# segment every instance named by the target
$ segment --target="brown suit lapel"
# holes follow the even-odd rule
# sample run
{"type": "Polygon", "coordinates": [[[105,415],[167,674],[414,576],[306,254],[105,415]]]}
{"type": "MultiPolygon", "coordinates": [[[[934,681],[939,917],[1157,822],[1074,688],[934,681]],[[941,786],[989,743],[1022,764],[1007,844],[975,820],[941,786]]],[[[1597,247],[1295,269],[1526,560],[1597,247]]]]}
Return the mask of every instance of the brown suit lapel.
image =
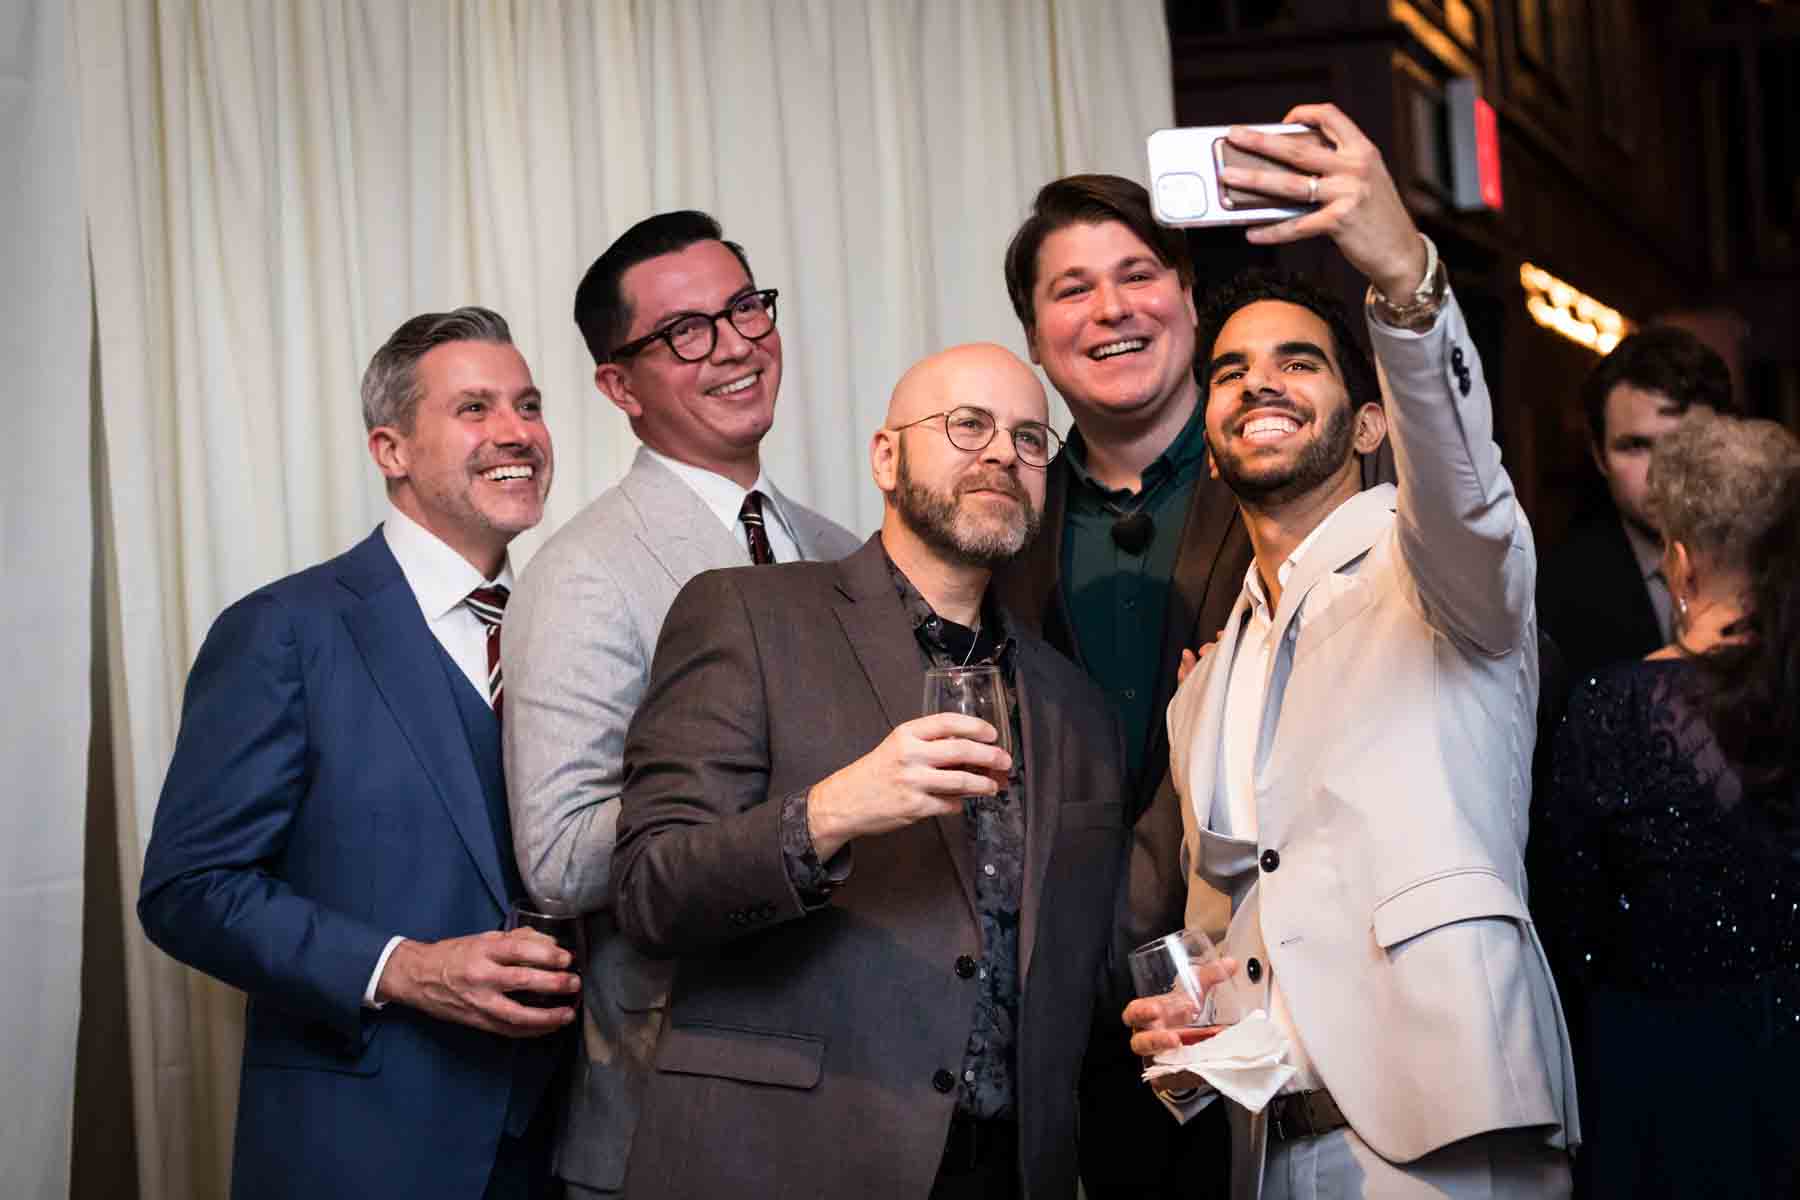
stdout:
{"type": "Polygon", "coordinates": [[[1050,690],[1038,673],[1035,656],[1038,646],[1019,643],[1015,677],[1020,707],[1023,745],[1020,749],[1025,767],[1026,831],[1024,873],[1020,920],[1019,980],[1027,980],[1051,847],[1055,844],[1061,800],[1061,741],[1055,727],[1055,709],[1050,690]]]}
{"type": "MultiPolygon", "coordinates": [[[[920,716],[923,702],[923,668],[921,654],[889,572],[887,561],[877,533],[860,550],[837,564],[839,570],[837,617],[851,649],[863,671],[891,727],[920,716]]],[[[975,909],[974,866],[964,819],[960,810],[935,819],[955,867],[971,912],[975,909]]]]}
{"type": "Polygon", "coordinates": [[[1043,637],[1077,663],[1081,660],[1073,629],[1061,607],[1060,570],[1070,469],[1061,455],[1047,469],[1045,502],[1039,534],[1018,558],[998,571],[994,583],[999,600],[1018,627],[1043,637]]]}

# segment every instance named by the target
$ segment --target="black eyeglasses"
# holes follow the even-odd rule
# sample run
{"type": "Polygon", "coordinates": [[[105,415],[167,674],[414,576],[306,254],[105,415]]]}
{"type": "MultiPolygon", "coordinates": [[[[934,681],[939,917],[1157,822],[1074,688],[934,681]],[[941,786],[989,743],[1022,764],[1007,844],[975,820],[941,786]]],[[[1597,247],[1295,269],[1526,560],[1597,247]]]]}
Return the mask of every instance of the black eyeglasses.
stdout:
{"type": "MultiPolygon", "coordinates": [[[[985,449],[992,441],[999,427],[993,415],[985,409],[969,406],[962,406],[945,412],[937,413],[891,429],[899,431],[942,418],[946,435],[954,446],[965,451],[976,452],[985,449]]],[[[1027,466],[1045,468],[1061,448],[1061,439],[1049,425],[1027,420],[1008,429],[1018,459],[1027,466]]]]}
{"type": "Polygon", "coordinates": [[[683,361],[694,362],[708,358],[716,346],[717,322],[724,317],[742,337],[752,341],[761,340],[775,327],[777,290],[772,288],[744,293],[731,301],[726,307],[712,314],[685,314],[644,336],[615,348],[610,357],[615,361],[637,355],[658,340],[666,342],[675,356],[683,361]]]}

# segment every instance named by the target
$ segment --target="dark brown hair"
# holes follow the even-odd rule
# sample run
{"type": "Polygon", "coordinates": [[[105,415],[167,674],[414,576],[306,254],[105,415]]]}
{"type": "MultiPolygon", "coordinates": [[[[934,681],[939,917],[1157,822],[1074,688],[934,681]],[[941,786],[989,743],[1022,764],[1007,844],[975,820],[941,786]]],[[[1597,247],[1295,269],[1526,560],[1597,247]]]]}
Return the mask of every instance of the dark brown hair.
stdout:
{"type": "Polygon", "coordinates": [[[1678,413],[1685,413],[1692,405],[1705,405],[1723,413],[1732,411],[1731,383],[1728,368],[1720,356],[1692,333],[1676,327],[1651,327],[1628,336],[1592,369],[1582,386],[1581,395],[1591,439],[1597,448],[1605,445],[1605,403],[1611,391],[1621,383],[1666,395],[1678,413]]]}
{"type": "Polygon", "coordinates": [[[1046,237],[1069,225],[1120,222],[1149,247],[1164,267],[1175,270],[1184,288],[1191,289],[1196,277],[1183,232],[1158,225],[1153,218],[1148,191],[1138,183],[1116,175],[1084,174],[1061,178],[1044,185],[1036,195],[1031,214],[1013,235],[1005,255],[1005,278],[1012,305],[1028,337],[1035,332],[1034,290],[1037,282],[1039,252],[1046,237]]]}

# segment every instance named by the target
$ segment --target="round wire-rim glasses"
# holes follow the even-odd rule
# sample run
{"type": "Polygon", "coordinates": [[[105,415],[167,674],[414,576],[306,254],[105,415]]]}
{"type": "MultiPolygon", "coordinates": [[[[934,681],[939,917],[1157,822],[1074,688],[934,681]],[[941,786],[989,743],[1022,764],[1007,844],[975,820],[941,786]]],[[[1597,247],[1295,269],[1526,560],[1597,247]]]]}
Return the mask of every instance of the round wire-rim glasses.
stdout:
{"type": "Polygon", "coordinates": [[[712,314],[692,313],[684,314],[643,336],[616,348],[610,356],[614,361],[635,356],[659,340],[665,342],[676,357],[685,362],[702,361],[711,355],[716,345],[718,320],[727,319],[738,334],[748,340],[757,342],[775,328],[777,289],[769,288],[742,293],[720,310],[712,314]]]}
{"type": "MultiPolygon", "coordinates": [[[[960,406],[951,410],[935,413],[891,429],[896,432],[942,418],[946,438],[958,449],[974,453],[983,450],[991,443],[1000,428],[993,414],[976,406],[960,406]]],[[[1044,469],[1060,449],[1063,441],[1050,426],[1042,422],[1024,421],[1008,429],[1018,460],[1028,466],[1044,469]]]]}

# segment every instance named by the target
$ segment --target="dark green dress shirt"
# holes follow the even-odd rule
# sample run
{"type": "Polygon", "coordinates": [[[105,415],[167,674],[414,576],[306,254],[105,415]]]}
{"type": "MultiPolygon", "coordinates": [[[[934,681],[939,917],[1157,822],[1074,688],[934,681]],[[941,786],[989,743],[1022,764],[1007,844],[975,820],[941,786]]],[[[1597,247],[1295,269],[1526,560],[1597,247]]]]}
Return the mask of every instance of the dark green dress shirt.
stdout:
{"type": "Polygon", "coordinates": [[[1084,668],[1116,706],[1125,734],[1130,776],[1134,792],[1139,783],[1152,723],[1164,719],[1153,703],[1161,662],[1166,611],[1192,491],[1206,469],[1203,405],[1197,404],[1193,415],[1164,452],[1142,471],[1140,491],[1110,490],[1087,474],[1085,442],[1078,429],[1071,432],[1065,450],[1071,470],[1062,546],[1063,599],[1084,668]],[[1152,539],[1141,554],[1128,554],[1115,543],[1111,532],[1121,517],[1141,510],[1155,523],[1152,539]]]}

